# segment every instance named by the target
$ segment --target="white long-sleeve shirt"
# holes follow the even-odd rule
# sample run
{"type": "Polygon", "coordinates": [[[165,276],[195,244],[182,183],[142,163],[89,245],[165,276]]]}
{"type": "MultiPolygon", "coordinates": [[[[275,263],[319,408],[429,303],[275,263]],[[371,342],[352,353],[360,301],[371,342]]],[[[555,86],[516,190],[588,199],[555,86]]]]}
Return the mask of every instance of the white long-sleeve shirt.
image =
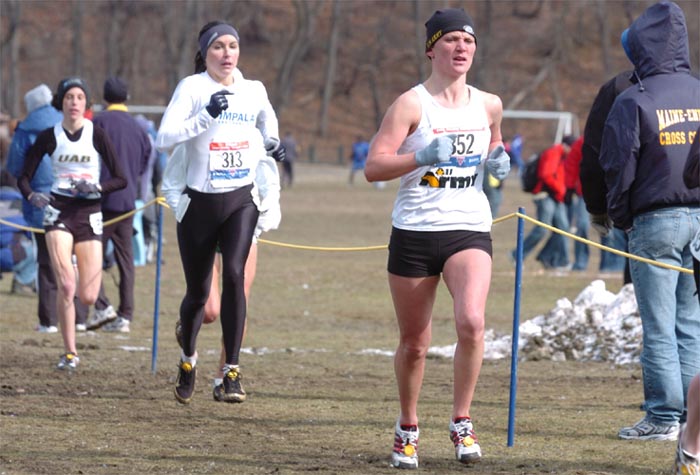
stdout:
{"type": "Polygon", "coordinates": [[[205,72],[189,76],[179,82],[163,117],[156,140],[158,150],[170,152],[179,144],[183,145],[187,164],[185,184],[190,188],[205,193],[218,193],[231,191],[254,182],[258,162],[267,157],[264,145],[266,140],[275,140],[279,143],[278,122],[267,95],[264,85],[258,81],[246,80],[237,69],[231,86],[224,86],[214,80],[205,72]],[[228,108],[216,118],[212,117],[206,109],[212,94],[223,89],[227,91],[228,108]]]}
{"type": "MultiPolygon", "coordinates": [[[[260,158],[255,171],[254,187],[252,193],[253,199],[261,214],[256,227],[256,238],[261,233],[277,228],[281,220],[280,193],[280,181],[278,168],[274,159],[264,153],[260,158]]],[[[176,145],[168,159],[164,172],[161,187],[161,191],[171,209],[177,210],[180,197],[188,183],[188,167],[187,148],[184,143],[176,145]]],[[[266,101],[268,108],[258,115],[255,126],[263,137],[263,142],[278,139],[278,121],[275,113],[268,101],[266,101]]],[[[240,71],[236,68],[234,72],[234,82],[242,83],[245,79],[240,71]]]]}

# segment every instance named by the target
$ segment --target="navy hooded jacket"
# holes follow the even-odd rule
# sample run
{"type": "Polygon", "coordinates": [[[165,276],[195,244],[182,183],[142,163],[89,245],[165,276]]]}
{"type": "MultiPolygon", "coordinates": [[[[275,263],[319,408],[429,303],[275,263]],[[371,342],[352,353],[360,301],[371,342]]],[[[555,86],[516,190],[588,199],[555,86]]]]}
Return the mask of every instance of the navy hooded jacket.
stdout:
{"type": "Polygon", "coordinates": [[[627,89],[618,96],[606,121],[601,148],[600,163],[606,174],[608,213],[617,227],[629,230],[636,215],[661,208],[683,206],[700,207],[700,190],[687,188],[683,179],[683,169],[692,151],[691,142],[699,140],[698,133],[700,126],[700,81],[690,74],[689,46],[686,24],[682,10],[674,2],[663,2],[651,6],[631,24],[627,35],[629,55],[635,67],[638,84],[627,89]]]}

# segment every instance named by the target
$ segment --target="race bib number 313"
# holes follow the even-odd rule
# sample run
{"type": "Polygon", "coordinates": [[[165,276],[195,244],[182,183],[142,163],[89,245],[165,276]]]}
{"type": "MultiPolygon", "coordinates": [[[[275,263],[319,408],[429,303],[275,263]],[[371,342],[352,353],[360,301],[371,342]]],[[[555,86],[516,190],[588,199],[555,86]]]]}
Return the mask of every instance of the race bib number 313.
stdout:
{"type": "Polygon", "coordinates": [[[241,182],[245,181],[250,174],[250,150],[248,141],[243,141],[239,142],[211,142],[209,146],[209,167],[211,183],[213,187],[235,187],[241,182]]]}

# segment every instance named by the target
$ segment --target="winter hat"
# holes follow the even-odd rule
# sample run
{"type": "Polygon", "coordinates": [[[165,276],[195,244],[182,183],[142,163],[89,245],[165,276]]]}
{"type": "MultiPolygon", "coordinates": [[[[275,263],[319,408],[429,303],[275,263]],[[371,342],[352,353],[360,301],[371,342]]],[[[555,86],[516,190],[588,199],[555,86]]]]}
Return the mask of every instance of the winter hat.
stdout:
{"type": "Polygon", "coordinates": [[[126,102],[128,95],[128,84],[122,79],[113,75],[107,79],[104,84],[103,97],[106,102],[112,104],[120,104],[126,102]]]}
{"type": "Polygon", "coordinates": [[[45,84],[40,84],[26,93],[24,97],[27,112],[30,113],[41,107],[51,104],[53,95],[49,87],[45,84]]]}
{"type": "Polygon", "coordinates": [[[447,8],[449,9],[437,10],[425,24],[426,28],[426,51],[429,51],[438,40],[445,34],[454,31],[464,31],[473,36],[476,43],[476,35],[474,29],[474,24],[470,16],[462,8],[447,8]]]}
{"type": "Polygon", "coordinates": [[[62,111],[62,105],[64,97],[67,91],[74,87],[78,87],[82,89],[85,94],[87,104],[90,105],[90,99],[88,87],[84,80],[78,77],[63,78],[59,83],[57,89],[52,101],[52,105],[56,110],[62,111]]]}
{"type": "Polygon", "coordinates": [[[575,143],[576,139],[576,137],[572,135],[567,135],[562,138],[562,143],[567,145],[570,147],[575,143]]]}

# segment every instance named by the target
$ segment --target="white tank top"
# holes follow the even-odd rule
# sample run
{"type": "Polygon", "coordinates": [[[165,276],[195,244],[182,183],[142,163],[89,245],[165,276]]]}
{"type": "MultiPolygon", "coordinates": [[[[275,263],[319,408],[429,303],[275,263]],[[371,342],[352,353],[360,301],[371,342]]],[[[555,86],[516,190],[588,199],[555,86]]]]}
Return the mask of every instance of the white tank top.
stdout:
{"type": "MultiPolygon", "coordinates": [[[[61,123],[54,125],[54,132],[56,143],[56,148],[51,156],[53,177],[53,183],[51,191],[56,194],[66,196],[72,196],[69,190],[73,188],[74,183],[84,179],[87,183],[99,184],[101,164],[101,156],[95,148],[93,141],[93,124],[89,119],[84,119],[82,132],[78,141],[72,142],[66,135],[61,123]]],[[[99,199],[99,194],[94,197],[99,199]]]]}
{"type": "Polygon", "coordinates": [[[469,85],[470,101],[466,107],[455,109],[442,107],[428,92],[421,83],[412,89],[418,94],[422,108],[420,123],[415,131],[405,139],[397,153],[403,154],[423,149],[436,137],[447,134],[457,134],[455,154],[449,162],[418,168],[402,177],[392,216],[392,225],[401,229],[419,231],[437,231],[466,230],[482,232],[490,231],[492,223],[490,207],[482,187],[485,171],[484,162],[488,154],[491,134],[482,92],[469,85]]]}

